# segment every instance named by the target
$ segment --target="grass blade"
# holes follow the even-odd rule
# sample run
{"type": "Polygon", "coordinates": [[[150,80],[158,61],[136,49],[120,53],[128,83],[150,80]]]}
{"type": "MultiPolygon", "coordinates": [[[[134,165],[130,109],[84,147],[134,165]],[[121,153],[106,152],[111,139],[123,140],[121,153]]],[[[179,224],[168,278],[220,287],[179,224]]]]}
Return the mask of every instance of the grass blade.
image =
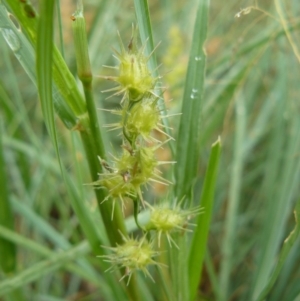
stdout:
{"type": "MultiPolygon", "coordinates": [[[[44,257],[50,258],[56,255],[55,252],[40,244],[17,233],[0,226],[0,236],[20,246],[28,249],[32,252],[39,254],[44,257]]],[[[81,276],[82,277],[92,283],[98,287],[103,291],[106,296],[113,296],[112,288],[104,281],[100,274],[97,273],[93,270],[85,269],[83,265],[78,263],[83,262],[84,258],[76,259],[76,263],[69,263],[66,265],[66,269],[81,276]]]]}
{"type": "Polygon", "coordinates": [[[3,296],[16,289],[22,287],[27,284],[36,280],[43,276],[55,271],[67,263],[82,256],[90,251],[90,247],[87,242],[83,242],[67,251],[56,254],[50,258],[46,260],[40,262],[21,272],[13,277],[0,282],[0,296],[3,296]]]}
{"type": "Polygon", "coordinates": [[[221,149],[221,143],[220,138],[212,145],[211,153],[206,174],[202,193],[200,201],[200,205],[204,208],[205,212],[201,215],[199,215],[196,228],[193,235],[189,257],[189,284],[191,300],[194,300],[199,282],[200,282],[201,273],[206,250],[209,229],[213,206],[214,194],[220,155],[221,149]]]}
{"type": "MultiPolygon", "coordinates": [[[[14,229],[14,220],[10,204],[8,187],[7,184],[7,175],[5,169],[6,166],[4,156],[4,150],[2,140],[2,127],[0,123],[0,181],[1,185],[0,194],[0,225],[5,227],[9,229],[14,229]]],[[[10,242],[5,239],[1,238],[0,241],[0,268],[3,272],[8,273],[14,272],[16,265],[16,248],[14,244],[10,242]]]]}
{"type": "Polygon", "coordinates": [[[246,129],[246,114],[244,101],[242,98],[238,98],[236,102],[236,134],[234,146],[234,156],[232,166],[231,179],[229,191],[229,198],[228,209],[225,224],[225,231],[222,249],[222,260],[220,276],[220,291],[222,292],[221,299],[223,301],[228,300],[230,277],[230,272],[232,267],[233,255],[233,249],[237,218],[238,208],[240,198],[241,182],[244,159],[244,153],[243,146],[246,129]]]}
{"type": "MultiPolygon", "coordinates": [[[[138,22],[140,35],[142,43],[148,42],[146,44],[145,55],[149,56],[154,49],[154,43],[153,39],[151,22],[149,9],[147,0],[134,0],[136,15],[137,20],[138,22]]],[[[154,76],[156,77],[158,76],[158,72],[156,69],[157,65],[155,51],[151,56],[149,60],[149,66],[152,71],[154,76]]]]}
{"type": "MultiPolygon", "coordinates": [[[[84,114],[86,110],[85,103],[81,94],[78,88],[75,80],[73,76],[70,72],[66,64],[61,55],[55,46],[53,48],[53,62],[54,66],[53,71],[53,78],[56,85],[59,91],[70,108],[75,115],[79,118],[84,114]]],[[[11,10],[29,39],[32,45],[35,47],[37,43],[37,32],[36,30],[38,23],[39,18],[38,15],[30,5],[29,3],[24,4],[17,2],[13,0],[6,0],[7,5],[11,10]],[[30,9],[35,13],[29,18],[24,8],[25,4],[27,9],[30,9]]]]}
{"type": "MultiPolygon", "coordinates": [[[[145,54],[149,56],[152,52],[152,54],[149,60],[149,67],[152,72],[154,77],[159,78],[159,75],[157,69],[157,64],[155,52],[153,52],[155,47],[154,46],[151,23],[150,14],[147,0],[134,0],[136,16],[138,22],[140,35],[142,42],[146,44],[145,54]]],[[[162,116],[168,115],[167,113],[163,99],[159,99],[158,105],[162,116]]],[[[171,136],[171,133],[169,128],[169,124],[167,118],[163,118],[162,121],[165,126],[165,130],[168,135],[171,136]]],[[[175,154],[174,144],[169,143],[169,145],[173,155],[175,154]]],[[[157,89],[156,94],[160,95],[161,91],[157,89]]]]}
{"type": "MultiPolygon", "coordinates": [[[[267,27],[263,30],[256,36],[241,46],[239,50],[235,54],[235,59],[237,60],[243,57],[247,57],[247,55],[254,51],[256,51],[264,47],[269,43],[280,38],[285,35],[285,31],[282,27],[275,24],[267,27]]],[[[228,65],[232,57],[232,51],[225,53],[223,57],[215,64],[215,66],[228,65]]],[[[290,24],[287,29],[290,32],[299,30],[300,25],[300,21],[298,20],[290,24]]]]}
{"type": "Polygon", "coordinates": [[[289,72],[285,65],[288,63],[286,56],[280,53],[277,57],[277,67],[279,71],[275,87],[273,91],[276,96],[276,103],[274,117],[272,124],[273,129],[268,148],[268,156],[265,165],[268,175],[264,181],[262,188],[263,191],[268,191],[266,209],[263,217],[259,242],[261,247],[261,250],[256,259],[257,265],[257,269],[253,276],[252,300],[256,300],[268,283],[277,258],[280,246],[285,235],[285,231],[288,221],[289,215],[293,207],[293,200],[299,196],[299,189],[300,163],[296,156],[298,152],[300,144],[299,119],[298,112],[289,107],[289,103],[285,100],[289,98],[289,72]],[[287,125],[283,112],[286,110],[290,115],[289,123],[287,125]],[[289,129],[289,135],[284,134],[287,128],[289,129]]]}
{"type": "Polygon", "coordinates": [[[194,29],[193,40],[189,60],[182,105],[182,115],[179,127],[179,131],[177,141],[177,146],[176,159],[177,163],[175,167],[175,178],[176,182],[175,189],[175,193],[177,200],[181,200],[185,196],[190,196],[193,183],[197,172],[200,135],[200,119],[202,107],[205,75],[206,55],[203,49],[207,34],[207,29],[209,5],[209,0],[199,1],[197,14],[194,29]]]}
{"type": "Polygon", "coordinates": [[[42,109],[48,131],[54,144],[57,154],[59,154],[58,147],[57,138],[54,119],[54,113],[52,97],[52,58],[53,28],[52,24],[53,20],[54,0],[48,1],[41,1],[41,15],[38,26],[37,41],[37,58],[36,62],[37,68],[37,78],[39,94],[41,102],[42,109]]]}
{"type": "Polygon", "coordinates": [[[68,192],[73,207],[80,221],[80,223],[95,253],[100,253],[100,246],[101,244],[95,228],[83,203],[79,198],[77,193],[65,171],[65,169],[61,162],[58,146],[57,135],[54,120],[54,112],[52,98],[52,92],[51,88],[52,82],[52,36],[53,32],[52,23],[54,5],[54,1],[44,1],[41,6],[41,16],[38,28],[37,51],[37,78],[40,97],[43,113],[48,130],[55,148],[61,170],[68,192]]]}
{"type": "Polygon", "coordinates": [[[300,201],[298,201],[294,212],[295,218],[295,227],[293,230],[285,240],[279,256],[277,265],[272,274],[269,281],[257,299],[257,301],[264,301],[270,291],[274,285],[276,280],[277,279],[282,268],[290,251],[299,235],[300,231],[300,222],[299,224],[300,216],[300,201]]]}
{"type": "MultiPolygon", "coordinates": [[[[8,13],[4,5],[0,3],[0,29],[7,43],[10,47],[16,57],[34,84],[37,85],[36,80],[35,60],[35,56],[33,48],[25,36],[22,31],[18,30],[14,24],[9,17],[8,13]]],[[[76,118],[72,112],[69,107],[63,100],[56,86],[53,86],[53,92],[54,104],[56,111],[60,117],[62,121],[68,129],[75,127],[76,123],[76,118]]]]}
{"type": "MultiPolygon", "coordinates": [[[[19,201],[13,199],[12,201],[14,211],[19,214],[27,220],[33,228],[37,230],[39,234],[43,235],[53,243],[58,249],[67,250],[71,248],[72,246],[63,236],[62,234],[58,232],[41,217],[30,208],[19,201]]],[[[79,267],[76,267],[77,270],[80,269],[80,272],[86,274],[89,279],[90,275],[95,278],[93,279],[98,279],[95,269],[83,258],[80,258],[75,260],[77,261],[79,267]]],[[[111,288],[114,296],[110,298],[118,299],[125,298],[123,292],[117,289],[119,285],[115,280],[114,275],[110,274],[106,274],[106,281],[111,288]]],[[[102,262],[101,263],[104,271],[109,267],[109,266],[102,262]]],[[[99,247],[99,255],[101,250],[99,247]]]]}
{"type": "MultiPolygon", "coordinates": [[[[53,45],[53,75],[54,81],[63,97],[66,102],[72,110],[72,114],[78,116],[77,120],[86,131],[81,130],[81,135],[91,169],[92,176],[95,181],[98,179],[98,173],[100,169],[97,155],[105,156],[100,152],[94,148],[96,148],[92,137],[87,134],[89,131],[89,119],[86,114],[86,107],[82,97],[78,89],[75,81],[57,49],[53,45]]],[[[21,5],[17,4],[13,1],[7,1],[10,7],[20,23],[24,28],[24,30],[28,35],[32,44],[41,43],[37,48],[39,64],[46,63],[49,68],[49,63],[45,58],[46,52],[42,51],[53,44],[47,44],[37,40],[37,35],[36,30],[38,17],[35,13],[35,17],[30,19],[25,15],[21,5]]],[[[93,244],[93,249],[99,251],[99,247],[100,243],[97,237],[95,227],[89,219],[86,208],[80,199],[70,197],[72,205],[81,222],[81,224],[88,239],[93,244]]],[[[50,131],[54,134],[53,121],[53,109],[50,100],[51,96],[49,90],[46,94],[43,87],[39,87],[42,93],[41,97],[43,112],[48,123],[51,127],[50,131]],[[48,100],[44,97],[47,93],[48,100]],[[45,98],[45,104],[43,104],[45,98]]],[[[111,207],[109,203],[104,203],[100,211],[105,213],[104,219],[111,225],[111,207]]],[[[114,241],[121,240],[119,233],[117,231],[108,231],[109,237],[114,241]]],[[[102,191],[97,190],[96,193],[98,201],[100,204],[105,197],[102,191]]],[[[38,69],[39,74],[44,78],[45,67],[39,66],[38,69]]],[[[66,187],[68,188],[69,195],[74,195],[71,188],[68,186],[69,180],[65,178],[66,187]]],[[[62,174],[66,178],[66,174],[64,171],[64,167],[60,164],[62,174]]],[[[115,228],[124,229],[123,225],[119,223],[115,228]]],[[[40,77],[38,84],[44,86],[46,82],[42,83],[40,77]]],[[[51,134],[55,146],[56,138],[51,134]]],[[[44,23],[44,15],[39,20],[44,23]]],[[[60,116],[65,123],[65,117],[60,116]]],[[[69,128],[74,126],[73,121],[71,124],[69,128]]],[[[46,41],[44,36],[42,36],[43,41],[46,41]]],[[[46,30],[47,35],[50,33],[46,30]]]]}

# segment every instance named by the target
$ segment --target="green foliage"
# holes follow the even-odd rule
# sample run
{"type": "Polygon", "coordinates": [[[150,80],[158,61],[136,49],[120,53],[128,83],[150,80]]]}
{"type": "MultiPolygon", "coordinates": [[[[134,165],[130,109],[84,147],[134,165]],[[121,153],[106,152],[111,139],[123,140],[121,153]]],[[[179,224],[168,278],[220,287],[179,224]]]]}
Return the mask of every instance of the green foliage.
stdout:
{"type": "Polygon", "coordinates": [[[83,1],[78,1],[77,8],[66,0],[33,2],[27,1],[0,0],[0,115],[1,119],[0,138],[0,298],[4,300],[102,300],[161,301],[212,300],[293,301],[299,299],[299,244],[300,145],[299,66],[299,21],[295,13],[299,10],[299,1],[284,2],[255,1],[239,8],[233,0],[225,3],[195,0],[185,1],[83,1]]]}

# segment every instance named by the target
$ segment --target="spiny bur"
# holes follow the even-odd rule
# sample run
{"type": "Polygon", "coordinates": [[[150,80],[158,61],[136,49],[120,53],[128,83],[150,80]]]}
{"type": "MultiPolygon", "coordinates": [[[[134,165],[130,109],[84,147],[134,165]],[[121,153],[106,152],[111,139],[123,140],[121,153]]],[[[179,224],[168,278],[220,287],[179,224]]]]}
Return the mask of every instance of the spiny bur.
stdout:
{"type": "Polygon", "coordinates": [[[158,237],[158,246],[160,246],[161,235],[165,234],[168,240],[170,246],[171,248],[172,243],[178,248],[175,242],[171,237],[171,233],[177,231],[192,231],[187,227],[195,224],[189,223],[190,219],[201,213],[202,208],[198,207],[187,210],[181,209],[180,205],[174,206],[172,209],[169,204],[165,203],[165,204],[159,206],[153,207],[147,203],[147,205],[150,209],[150,218],[148,223],[144,228],[148,230],[153,230],[157,231],[158,237]]]}
{"type": "Polygon", "coordinates": [[[117,247],[104,247],[112,251],[111,255],[98,256],[104,258],[104,260],[111,263],[113,265],[107,270],[114,270],[119,268],[117,267],[124,267],[126,271],[124,275],[120,280],[120,281],[126,277],[128,277],[127,285],[128,284],[133,273],[138,270],[141,270],[143,273],[154,281],[152,277],[147,268],[151,265],[162,265],[156,262],[153,258],[159,254],[158,252],[153,250],[152,243],[147,240],[145,235],[141,240],[130,238],[125,238],[123,235],[124,244],[120,245],[117,245],[117,247]]]}
{"type": "Polygon", "coordinates": [[[119,37],[120,51],[113,49],[115,53],[115,57],[118,61],[118,75],[105,77],[106,79],[111,80],[116,82],[120,85],[114,88],[104,91],[105,92],[116,91],[115,95],[125,94],[123,95],[131,101],[140,101],[146,93],[154,94],[154,89],[157,79],[153,77],[149,69],[148,65],[148,61],[151,55],[145,57],[144,52],[146,44],[138,50],[137,45],[137,30],[133,29],[132,37],[127,49],[124,46],[119,34],[118,35],[119,37]]]}

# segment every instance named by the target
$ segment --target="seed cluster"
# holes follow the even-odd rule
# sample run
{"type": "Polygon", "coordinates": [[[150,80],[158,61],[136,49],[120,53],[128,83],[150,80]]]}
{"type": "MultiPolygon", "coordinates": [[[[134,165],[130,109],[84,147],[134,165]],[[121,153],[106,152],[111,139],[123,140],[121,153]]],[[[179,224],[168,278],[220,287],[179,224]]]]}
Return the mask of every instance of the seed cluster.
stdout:
{"type": "MultiPolygon", "coordinates": [[[[114,50],[119,63],[118,68],[118,76],[110,76],[105,78],[119,84],[115,88],[105,91],[116,92],[112,95],[122,95],[121,110],[111,110],[112,113],[120,116],[120,121],[107,126],[113,129],[121,129],[123,140],[122,151],[119,157],[114,157],[110,165],[101,159],[104,170],[99,176],[99,180],[93,184],[108,191],[105,201],[111,199],[114,203],[119,200],[123,207],[126,200],[131,199],[135,203],[149,206],[151,211],[149,222],[142,230],[146,233],[156,231],[158,240],[158,247],[160,247],[161,234],[165,234],[171,246],[176,244],[172,239],[170,233],[174,231],[185,231],[189,224],[188,219],[199,213],[199,209],[185,211],[178,207],[161,206],[153,207],[146,203],[143,198],[142,186],[147,185],[150,181],[157,182],[167,185],[170,183],[161,176],[158,166],[162,164],[175,162],[161,162],[156,159],[155,152],[163,143],[157,140],[152,136],[154,130],[164,133],[160,114],[157,103],[160,97],[154,91],[157,79],[152,76],[147,64],[149,57],[144,55],[145,45],[138,50],[136,36],[136,30],[126,50],[120,38],[120,51],[114,50]]],[[[112,263],[112,269],[118,266],[124,266],[129,280],[134,270],[141,270],[152,279],[146,267],[157,263],[152,259],[159,253],[153,250],[154,240],[148,241],[145,234],[141,240],[123,238],[124,244],[111,248],[112,254],[103,256],[105,260],[112,263]]]]}
{"type": "Polygon", "coordinates": [[[115,88],[106,91],[115,91],[115,95],[123,95],[121,103],[121,110],[112,110],[111,112],[120,116],[120,122],[109,125],[112,129],[121,129],[123,137],[122,154],[118,157],[113,157],[113,163],[108,167],[104,168],[104,172],[99,175],[99,180],[93,184],[108,190],[108,195],[105,201],[111,198],[115,201],[120,199],[124,207],[125,199],[131,199],[138,200],[143,204],[143,196],[141,187],[151,181],[158,182],[168,185],[168,181],[160,176],[160,172],[157,167],[163,163],[156,160],[155,151],[163,144],[154,139],[152,135],[154,130],[158,131],[163,133],[161,121],[161,116],[157,104],[159,97],[154,91],[157,79],[152,76],[147,64],[149,59],[144,54],[144,50],[145,46],[140,49],[137,48],[136,31],[134,31],[132,38],[126,50],[120,38],[120,51],[114,50],[115,56],[119,62],[118,69],[118,75],[105,77],[119,84],[115,88]]]}

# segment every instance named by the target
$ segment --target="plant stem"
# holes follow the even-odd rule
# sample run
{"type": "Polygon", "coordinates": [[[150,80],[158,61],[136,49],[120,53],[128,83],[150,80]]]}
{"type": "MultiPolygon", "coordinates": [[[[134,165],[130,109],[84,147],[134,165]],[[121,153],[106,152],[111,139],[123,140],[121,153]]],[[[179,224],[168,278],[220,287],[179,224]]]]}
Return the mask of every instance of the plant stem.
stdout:
{"type": "MultiPolygon", "coordinates": [[[[82,83],[85,97],[88,117],[87,116],[81,119],[81,125],[83,125],[83,131],[81,131],[81,136],[87,156],[89,166],[93,181],[98,181],[98,172],[102,170],[102,167],[97,157],[105,158],[105,150],[99,126],[95,103],[92,91],[92,74],[88,52],[88,46],[82,4],[79,0],[78,10],[74,13],[73,27],[78,76],[82,83]]],[[[106,196],[103,190],[95,189],[95,192],[99,208],[111,245],[119,244],[123,244],[123,239],[119,232],[120,232],[126,237],[128,237],[124,221],[120,208],[117,203],[114,210],[113,208],[112,202],[108,201],[103,202],[106,196]]],[[[126,288],[131,299],[134,301],[140,300],[135,277],[132,277],[130,283],[126,288]]],[[[125,270],[121,270],[122,274],[126,271],[125,270]]]]}
{"type": "MultiPolygon", "coordinates": [[[[92,74],[88,52],[88,46],[86,34],[85,23],[81,3],[79,3],[78,8],[74,15],[73,26],[75,48],[78,76],[82,83],[86,101],[87,115],[82,116],[79,123],[79,128],[86,153],[93,181],[98,181],[98,174],[103,169],[97,157],[105,158],[105,149],[103,143],[102,136],[99,127],[98,119],[92,91],[92,74]]],[[[122,239],[118,231],[120,231],[126,236],[127,236],[123,219],[118,208],[114,211],[113,223],[111,219],[112,206],[111,202],[103,202],[106,196],[103,190],[95,190],[95,192],[102,217],[107,230],[108,236],[112,245],[116,243],[122,243],[122,239]]]]}

